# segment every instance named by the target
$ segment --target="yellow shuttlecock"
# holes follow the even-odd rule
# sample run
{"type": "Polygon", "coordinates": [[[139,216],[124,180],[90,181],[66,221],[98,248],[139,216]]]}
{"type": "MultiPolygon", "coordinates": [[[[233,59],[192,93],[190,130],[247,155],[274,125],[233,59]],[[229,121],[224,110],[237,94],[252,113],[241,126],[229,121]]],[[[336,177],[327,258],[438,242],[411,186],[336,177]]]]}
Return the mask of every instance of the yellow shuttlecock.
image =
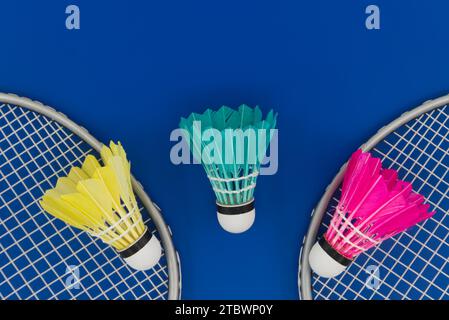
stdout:
{"type": "Polygon", "coordinates": [[[100,238],[106,243],[114,247],[131,267],[138,270],[146,270],[151,268],[159,261],[161,254],[161,247],[159,241],[148,229],[144,224],[131,184],[130,164],[127,159],[125,151],[120,143],[116,144],[110,142],[110,147],[104,146],[101,151],[103,167],[94,156],[88,154],[81,167],[72,167],[67,177],[59,178],[55,188],[46,191],[40,203],[44,210],[72,226],[85,231],[96,237],[100,238]]]}

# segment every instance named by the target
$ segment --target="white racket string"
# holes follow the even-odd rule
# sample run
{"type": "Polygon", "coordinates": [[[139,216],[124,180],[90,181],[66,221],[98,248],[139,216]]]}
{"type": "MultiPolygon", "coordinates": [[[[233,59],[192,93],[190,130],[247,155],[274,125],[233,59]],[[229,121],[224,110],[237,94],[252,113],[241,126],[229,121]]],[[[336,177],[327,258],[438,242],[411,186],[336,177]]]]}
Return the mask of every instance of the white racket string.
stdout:
{"type": "MultiPolygon", "coordinates": [[[[397,129],[371,150],[374,156],[381,158],[384,165],[397,170],[401,179],[411,182],[415,191],[424,195],[431,207],[438,212],[432,218],[362,254],[354,261],[340,277],[327,279],[312,275],[313,294],[315,299],[439,299],[448,298],[449,274],[448,255],[449,257],[449,196],[449,127],[447,123],[449,117],[445,106],[422,115],[397,129]],[[370,274],[370,265],[378,268],[379,274],[370,274]],[[368,281],[379,281],[375,288],[367,285],[368,281]]],[[[340,189],[332,199],[326,212],[320,234],[327,228],[339,199],[340,189]]]]}
{"type": "MultiPolygon", "coordinates": [[[[127,266],[114,250],[99,240],[72,228],[43,212],[38,203],[45,190],[54,186],[58,177],[66,175],[72,166],[80,165],[87,154],[94,152],[90,146],[64,127],[44,116],[14,105],[2,104],[0,110],[0,298],[8,299],[168,299],[168,272],[164,257],[162,257],[158,265],[148,272],[135,272],[127,266]],[[69,266],[76,266],[79,270],[78,282],[81,286],[76,289],[67,286],[67,279],[70,275],[66,271],[69,266]]],[[[144,215],[145,223],[152,224],[148,216],[144,215]]],[[[146,210],[140,207],[142,213],[146,210]]]]}

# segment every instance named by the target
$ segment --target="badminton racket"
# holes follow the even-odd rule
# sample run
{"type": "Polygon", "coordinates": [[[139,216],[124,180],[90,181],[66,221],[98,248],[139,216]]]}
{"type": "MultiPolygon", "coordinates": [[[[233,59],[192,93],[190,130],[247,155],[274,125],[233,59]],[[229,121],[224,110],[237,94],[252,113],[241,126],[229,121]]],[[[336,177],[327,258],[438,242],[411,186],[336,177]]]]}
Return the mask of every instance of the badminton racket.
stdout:
{"type": "Polygon", "coordinates": [[[70,226],[44,212],[38,203],[46,189],[53,188],[59,176],[65,176],[72,166],[81,165],[86,155],[92,154],[98,158],[102,144],[84,129],[57,111],[36,101],[10,94],[0,93],[0,298],[5,300],[34,299],[178,299],[180,295],[180,272],[178,255],[174,248],[169,227],[164,221],[157,206],[144,191],[140,183],[132,177],[132,185],[138,200],[142,215],[148,227],[162,244],[163,254],[158,264],[152,269],[145,271],[135,271],[124,262],[117,252],[100,240],[70,226]]]}
{"type": "Polygon", "coordinates": [[[346,300],[361,299],[414,300],[421,299],[430,300],[449,299],[449,266],[448,262],[449,252],[449,141],[449,95],[437,99],[428,101],[403,115],[380,130],[360,148],[364,151],[370,151],[372,155],[382,160],[383,166],[397,170],[400,178],[411,183],[415,191],[425,197],[432,210],[437,211],[433,217],[363,253],[354,260],[343,273],[334,278],[323,278],[311,272],[308,259],[311,248],[326,229],[334,212],[340,196],[342,179],[347,165],[344,165],[328,187],[312,213],[311,222],[300,253],[298,279],[300,297],[304,299],[327,300],[342,299],[346,300]]]}

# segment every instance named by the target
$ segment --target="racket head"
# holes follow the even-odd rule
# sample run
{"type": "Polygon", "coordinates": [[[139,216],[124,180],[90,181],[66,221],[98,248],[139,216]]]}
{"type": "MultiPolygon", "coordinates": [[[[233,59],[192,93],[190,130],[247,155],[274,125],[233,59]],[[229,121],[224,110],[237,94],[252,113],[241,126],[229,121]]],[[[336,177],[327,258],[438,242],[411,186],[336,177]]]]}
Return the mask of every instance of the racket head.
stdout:
{"type": "Polygon", "coordinates": [[[170,229],[163,220],[159,209],[148,196],[139,182],[132,177],[132,183],[145,223],[161,242],[163,254],[158,264],[151,270],[137,271],[127,266],[114,249],[86,233],[71,227],[43,211],[38,202],[46,190],[55,186],[58,177],[66,175],[72,166],[81,164],[87,154],[92,154],[98,158],[102,144],[85,130],[59,112],[38,102],[10,94],[0,93],[0,299],[178,299],[180,295],[180,272],[179,257],[173,245],[170,229]]]}
{"type": "Polygon", "coordinates": [[[447,121],[449,117],[449,95],[437,99],[428,101],[398,118],[383,128],[360,148],[364,151],[369,151],[375,156],[382,159],[383,166],[396,169],[401,179],[411,182],[415,191],[424,195],[431,207],[436,213],[433,217],[369,250],[357,257],[345,271],[337,277],[328,279],[322,278],[311,272],[308,260],[310,249],[325,231],[339,199],[346,163],[340,170],[327,189],[312,213],[311,222],[307,233],[304,238],[299,260],[298,284],[300,298],[308,300],[319,299],[449,299],[449,266],[447,257],[449,257],[449,170],[449,125],[447,121]]]}

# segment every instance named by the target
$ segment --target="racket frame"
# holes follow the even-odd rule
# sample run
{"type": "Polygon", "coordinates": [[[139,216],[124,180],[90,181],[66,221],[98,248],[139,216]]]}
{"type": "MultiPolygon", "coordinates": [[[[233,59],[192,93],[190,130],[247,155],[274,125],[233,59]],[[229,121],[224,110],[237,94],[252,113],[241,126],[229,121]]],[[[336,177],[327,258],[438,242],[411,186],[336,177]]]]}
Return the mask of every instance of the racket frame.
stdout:
{"type": "MultiPolygon", "coordinates": [[[[133,189],[150,216],[158,231],[166,257],[168,272],[168,300],[175,300],[180,299],[181,295],[181,269],[179,255],[174,246],[172,239],[172,233],[170,228],[165,222],[160,212],[161,210],[151,199],[145,191],[141,183],[131,176],[132,184],[133,189]]],[[[90,134],[88,130],[69,119],[66,115],[43,103],[13,94],[0,92],[0,104],[9,104],[24,108],[42,115],[58,123],[72,132],[88,144],[96,151],[100,153],[103,144],[90,134]]]]}
{"type": "MultiPolygon", "coordinates": [[[[309,254],[312,247],[316,241],[318,231],[331,199],[333,195],[342,182],[347,165],[347,161],[340,169],[332,181],[327,187],[323,195],[314,209],[311,214],[311,221],[306,235],[303,239],[303,242],[299,257],[298,280],[299,298],[303,300],[313,300],[312,273],[308,260],[309,254]]],[[[427,101],[411,110],[404,113],[399,117],[382,128],[366,142],[359,147],[365,152],[369,151],[382,141],[390,134],[398,128],[421,115],[443,106],[449,104],[449,94],[439,98],[427,101]]]]}

